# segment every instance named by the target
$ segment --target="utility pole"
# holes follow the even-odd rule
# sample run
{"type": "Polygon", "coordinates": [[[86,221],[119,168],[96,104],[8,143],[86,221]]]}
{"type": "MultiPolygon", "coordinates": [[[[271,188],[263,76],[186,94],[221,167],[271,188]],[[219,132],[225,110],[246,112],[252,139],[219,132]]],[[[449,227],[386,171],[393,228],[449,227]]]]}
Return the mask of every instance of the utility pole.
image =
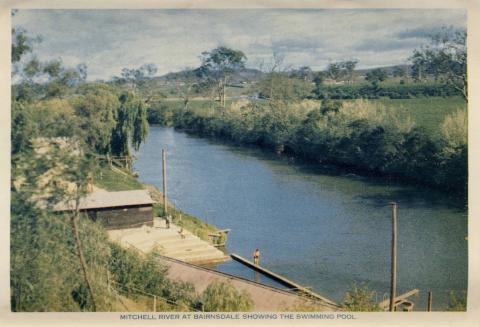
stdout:
{"type": "Polygon", "coordinates": [[[392,215],[392,233],[391,256],[391,280],[390,299],[390,303],[389,308],[390,312],[395,312],[396,283],[396,259],[397,249],[396,245],[397,241],[397,203],[393,202],[390,203],[392,215]]]}
{"type": "Polygon", "coordinates": [[[166,150],[164,149],[162,149],[162,165],[163,185],[163,197],[164,211],[165,219],[167,216],[167,186],[166,163],[166,150]]]}

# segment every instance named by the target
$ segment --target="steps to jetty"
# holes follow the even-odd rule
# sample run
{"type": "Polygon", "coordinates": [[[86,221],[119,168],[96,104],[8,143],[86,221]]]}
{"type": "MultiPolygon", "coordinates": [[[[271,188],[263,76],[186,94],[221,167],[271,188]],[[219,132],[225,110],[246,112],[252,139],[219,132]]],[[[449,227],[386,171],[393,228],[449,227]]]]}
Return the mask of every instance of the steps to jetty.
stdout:
{"type": "Polygon", "coordinates": [[[153,227],[144,226],[137,228],[133,228],[118,230],[112,230],[108,231],[110,239],[117,242],[126,247],[133,247],[144,253],[150,252],[156,248],[162,255],[182,261],[190,263],[201,264],[209,264],[223,262],[229,260],[229,257],[209,243],[199,238],[188,231],[179,227],[172,223],[170,224],[170,228],[166,228],[165,221],[159,218],[155,218],[153,227]]]}

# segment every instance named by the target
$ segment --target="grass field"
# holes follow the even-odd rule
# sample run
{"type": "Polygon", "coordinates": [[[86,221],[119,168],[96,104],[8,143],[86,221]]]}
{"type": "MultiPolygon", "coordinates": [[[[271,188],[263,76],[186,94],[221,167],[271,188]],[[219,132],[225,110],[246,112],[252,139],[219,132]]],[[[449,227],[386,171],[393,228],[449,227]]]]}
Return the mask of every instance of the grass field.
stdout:
{"type": "Polygon", "coordinates": [[[123,191],[140,189],[144,189],[144,185],[141,183],[133,176],[129,173],[117,168],[115,172],[107,167],[101,167],[95,171],[94,184],[103,189],[110,191],[123,191]]]}
{"type": "Polygon", "coordinates": [[[443,122],[446,116],[458,110],[467,110],[467,104],[462,97],[450,97],[446,98],[440,97],[428,97],[426,98],[402,99],[390,99],[388,98],[376,100],[371,100],[380,102],[387,107],[405,114],[411,116],[418,126],[425,128],[427,132],[433,135],[438,132],[438,128],[443,122]]]}
{"type": "MultiPolygon", "coordinates": [[[[397,99],[383,98],[369,101],[382,103],[386,107],[411,117],[419,127],[424,128],[428,133],[433,135],[437,133],[446,116],[458,110],[467,110],[467,104],[461,96],[455,97],[427,97],[407,99],[397,99]]],[[[189,104],[190,109],[207,109],[212,107],[212,103],[210,100],[192,99],[189,104]]],[[[172,100],[167,103],[175,108],[182,108],[183,102],[179,100],[172,100]]],[[[227,107],[235,100],[227,100],[227,107]]],[[[343,100],[346,101],[355,101],[353,100],[343,100]]],[[[259,102],[264,100],[255,100],[259,102]]],[[[220,103],[216,102],[217,106],[220,103]]]]}

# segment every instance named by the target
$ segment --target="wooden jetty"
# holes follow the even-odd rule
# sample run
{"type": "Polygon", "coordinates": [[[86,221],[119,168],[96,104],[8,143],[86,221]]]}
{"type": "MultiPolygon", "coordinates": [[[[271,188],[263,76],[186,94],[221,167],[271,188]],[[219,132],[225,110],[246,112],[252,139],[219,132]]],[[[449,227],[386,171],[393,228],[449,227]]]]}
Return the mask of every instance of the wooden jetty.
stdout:
{"type": "Polygon", "coordinates": [[[337,303],[322,296],[286,278],[254,263],[236,254],[231,254],[232,259],[233,259],[273,279],[295,291],[299,293],[323,302],[327,304],[338,308],[340,307],[337,303]]]}

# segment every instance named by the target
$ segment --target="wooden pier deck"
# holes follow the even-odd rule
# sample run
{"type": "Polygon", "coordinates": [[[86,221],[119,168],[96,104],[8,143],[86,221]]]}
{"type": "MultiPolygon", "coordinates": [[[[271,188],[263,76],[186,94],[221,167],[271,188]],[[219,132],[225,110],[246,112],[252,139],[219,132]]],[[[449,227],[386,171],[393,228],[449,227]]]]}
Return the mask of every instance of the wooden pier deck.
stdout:
{"type": "Polygon", "coordinates": [[[315,299],[332,306],[339,307],[338,304],[333,301],[326,298],[290,280],[265,268],[255,264],[252,262],[236,254],[231,254],[231,257],[235,260],[275,280],[295,291],[299,293],[315,299]]]}

